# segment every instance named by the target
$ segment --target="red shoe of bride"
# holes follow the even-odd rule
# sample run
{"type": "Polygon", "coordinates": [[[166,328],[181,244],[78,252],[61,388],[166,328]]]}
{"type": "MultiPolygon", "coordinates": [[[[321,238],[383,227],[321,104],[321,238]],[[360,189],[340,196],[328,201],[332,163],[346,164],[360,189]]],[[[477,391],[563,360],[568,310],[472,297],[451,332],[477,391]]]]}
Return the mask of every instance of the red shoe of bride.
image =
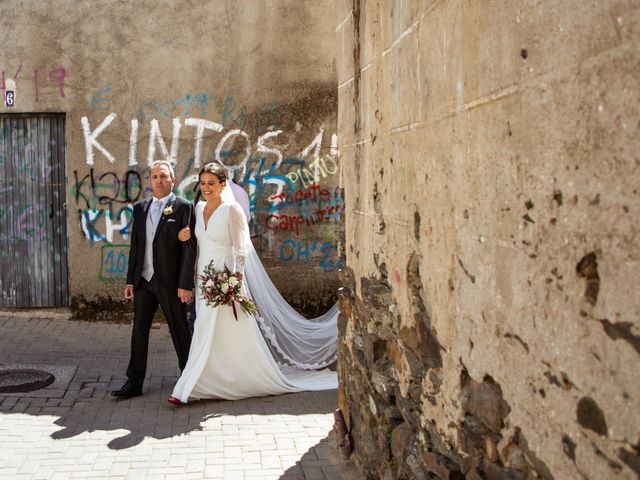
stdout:
{"type": "Polygon", "coordinates": [[[167,399],[168,402],[176,406],[183,406],[187,404],[188,403],[183,402],[179,399],[172,396],[169,396],[167,399]]]}

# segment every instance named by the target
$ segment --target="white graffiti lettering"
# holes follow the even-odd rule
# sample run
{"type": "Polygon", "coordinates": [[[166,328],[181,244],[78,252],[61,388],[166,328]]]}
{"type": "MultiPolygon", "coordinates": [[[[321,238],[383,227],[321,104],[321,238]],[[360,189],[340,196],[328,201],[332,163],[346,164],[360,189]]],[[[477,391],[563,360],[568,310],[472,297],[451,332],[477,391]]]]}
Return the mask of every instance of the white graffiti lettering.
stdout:
{"type": "Polygon", "coordinates": [[[102,132],[113,120],[117,116],[114,112],[107,116],[95,130],[91,132],[87,116],[82,116],[81,121],[85,141],[87,164],[90,165],[94,165],[94,160],[93,149],[94,147],[104,154],[110,163],[114,163],[115,159],[111,153],[106,150],[97,140],[97,138],[102,132]]]}
{"type": "Polygon", "coordinates": [[[211,130],[215,132],[220,132],[223,130],[223,126],[215,122],[206,120],[201,118],[188,118],[184,121],[186,126],[195,126],[196,128],[195,140],[194,165],[195,168],[199,168],[201,164],[200,161],[204,130],[211,130]]]}

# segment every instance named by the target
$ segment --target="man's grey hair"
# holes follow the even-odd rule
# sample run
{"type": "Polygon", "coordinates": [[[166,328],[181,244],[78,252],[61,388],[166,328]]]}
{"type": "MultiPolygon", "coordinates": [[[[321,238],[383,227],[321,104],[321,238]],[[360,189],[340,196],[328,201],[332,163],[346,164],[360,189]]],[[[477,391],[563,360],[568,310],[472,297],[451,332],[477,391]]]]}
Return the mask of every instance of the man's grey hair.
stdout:
{"type": "Polygon", "coordinates": [[[155,160],[150,164],[149,168],[149,172],[151,172],[153,168],[154,168],[161,165],[165,165],[168,167],[170,174],[171,179],[175,181],[175,173],[173,167],[169,161],[165,160],[155,160]]]}

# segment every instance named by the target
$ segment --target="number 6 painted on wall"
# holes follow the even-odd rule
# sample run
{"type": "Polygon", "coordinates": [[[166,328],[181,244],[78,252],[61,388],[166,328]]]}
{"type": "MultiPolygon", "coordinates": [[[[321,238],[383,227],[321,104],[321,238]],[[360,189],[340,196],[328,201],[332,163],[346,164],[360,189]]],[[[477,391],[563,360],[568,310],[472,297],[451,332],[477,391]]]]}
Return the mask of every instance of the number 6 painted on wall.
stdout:
{"type": "Polygon", "coordinates": [[[5,106],[8,107],[14,107],[15,96],[13,91],[7,90],[5,94],[5,106]]]}

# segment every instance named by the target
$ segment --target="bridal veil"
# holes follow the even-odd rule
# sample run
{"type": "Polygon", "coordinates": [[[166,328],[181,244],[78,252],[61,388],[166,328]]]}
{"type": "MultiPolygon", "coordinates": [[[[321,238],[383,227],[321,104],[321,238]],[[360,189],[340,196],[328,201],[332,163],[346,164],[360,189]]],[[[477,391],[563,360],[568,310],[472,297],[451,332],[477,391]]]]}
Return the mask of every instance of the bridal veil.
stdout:
{"type": "MultiPolygon", "coordinates": [[[[247,223],[246,227],[241,229],[243,237],[239,244],[246,246],[239,254],[245,255],[244,280],[247,295],[255,301],[258,307],[256,318],[261,331],[275,359],[281,366],[309,370],[325,368],[336,360],[337,350],[337,321],[339,310],[336,302],[323,316],[312,319],[307,319],[290,306],[280,294],[265,270],[252,244],[247,223]]],[[[222,192],[222,201],[240,205],[234,196],[229,181],[222,192]]]]}

